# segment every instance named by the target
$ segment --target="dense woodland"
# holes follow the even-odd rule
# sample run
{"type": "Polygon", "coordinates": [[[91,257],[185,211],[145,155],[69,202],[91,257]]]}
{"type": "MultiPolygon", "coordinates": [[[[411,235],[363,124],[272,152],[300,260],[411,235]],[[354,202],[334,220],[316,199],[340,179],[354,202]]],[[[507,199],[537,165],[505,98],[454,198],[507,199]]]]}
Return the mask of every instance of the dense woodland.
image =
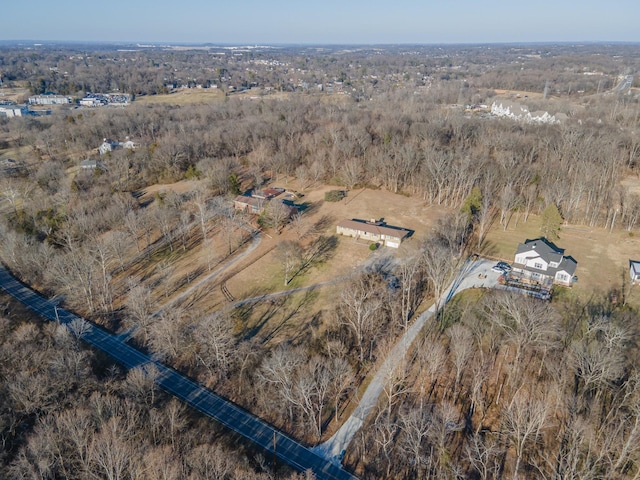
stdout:
{"type": "MultiPolygon", "coordinates": [[[[125,108],[60,109],[45,117],[0,119],[0,153],[15,160],[9,168],[0,164],[0,259],[26,282],[63,299],[66,306],[115,331],[134,328],[133,343],[309,444],[325,439],[347,416],[363,384],[424,304],[439,296],[463,258],[482,247],[486,232],[552,209],[566,222],[638,232],[640,197],[619,183],[640,169],[639,105],[637,94],[596,94],[615,86],[617,76],[638,71],[640,48],[622,46],[464,48],[313,52],[308,49],[244,53],[227,59],[197,51],[112,52],[53,48],[36,51],[11,46],[0,50],[2,83],[29,82],[32,91],[80,92],[117,89],[139,95],[155,95],[170,81],[218,82],[222,91],[233,85],[275,86],[285,95],[249,100],[233,93],[207,105],[135,104],[125,108]],[[242,190],[286,180],[303,190],[326,184],[347,190],[365,186],[407,195],[426,205],[441,205],[451,212],[408,258],[373,264],[347,280],[333,305],[326,305],[295,338],[275,344],[238,327],[256,306],[211,311],[174,307],[166,301],[190,278],[174,278],[167,254],[216,244],[210,265],[232,257],[248,239],[256,220],[232,211],[230,199],[242,190]],[[554,85],[551,98],[526,100],[530,108],[566,113],[567,120],[557,125],[532,125],[465,112],[462,104],[491,103],[497,88],[541,92],[547,79],[554,85]],[[92,155],[103,138],[123,139],[128,136],[141,146],[104,155],[105,170],[77,171],[79,161],[92,155]],[[159,195],[151,203],[138,201],[141,188],[184,179],[197,180],[198,187],[188,193],[159,195]],[[300,88],[292,76],[311,83],[340,82],[353,90],[340,95],[300,88]],[[152,264],[155,274],[139,277],[152,264]],[[603,76],[582,75],[597,69],[603,76]]],[[[399,370],[391,372],[378,407],[346,452],[345,465],[363,478],[610,479],[640,477],[640,377],[637,370],[637,312],[602,296],[583,302],[562,300],[546,303],[504,293],[479,291],[455,298],[422,335],[399,370]]],[[[54,325],[42,325],[9,311],[0,323],[2,478],[274,478],[270,462],[228,440],[228,435],[153,389],[153,371],[122,372],[54,325]]],[[[299,243],[282,242],[277,251],[285,268],[329,255],[336,241],[298,217],[285,228],[301,230],[299,243]]],[[[269,212],[272,227],[283,227],[275,210],[269,212]]]]}
{"type": "MultiPolygon", "coordinates": [[[[87,349],[69,329],[53,324],[43,324],[3,294],[0,298],[4,316],[0,319],[0,395],[1,457],[0,476],[7,479],[82,479],[93,478],[116,479],[266,479],[273,478],[273,461],[207,419],[195,417],[184,405],[157,389],[153,381],[154,371],[140,369],[124,372],[106,358],[87,349]]],[[[290,472],[280,464],[277,478],[302,479],[308,477],[290,472]]]]}

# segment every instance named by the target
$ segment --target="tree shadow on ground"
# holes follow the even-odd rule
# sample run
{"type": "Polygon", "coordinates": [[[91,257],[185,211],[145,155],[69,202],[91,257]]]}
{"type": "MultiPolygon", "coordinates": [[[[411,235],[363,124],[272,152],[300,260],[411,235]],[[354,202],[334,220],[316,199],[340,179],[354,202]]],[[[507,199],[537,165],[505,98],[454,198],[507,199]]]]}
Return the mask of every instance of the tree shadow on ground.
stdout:
{"type": "Polygon", "coordinates": [[[311,234],[322,234],[326,232],[330,227],[332,227],[335,222],[335,218],[330,215],[323,215],[310,227],[309,232],[311,234]]]}
{"type": "Polygon", "coordinates": [[[263,289],[255,288],[250,293],[248,298],[252,298],[265,296],[264,300],[258,300],[241,305],[235,308],[233,314],[241,326],[240,338],[243,340],[249,340],[258,335],[269,321],[275,316],[286,300],[286,297],[278,298],[266,298],[268,292],[263,289]],[[253,322],[252,317],[257,314],[260,316],[253,322]],[[265,310],[260,311],[263,307],[265,310]]]}
{"type": "Polygon", "coordinates": [[[491,241],[484,239],[480,246],[476,251],[480,256],[491,257],[495,257],[498,255],[498,251],[497,246],[491,241]]]}
{"type": "Polygon", "coordinates": [[[320,264],[330,259],[337,247],[338,241],[335,236],[325,237],[320,235],[306,250],[303,256],[300,266],[290,279],[290,282],[298,276],[303,274],[311,268],[320,264]]]}
{"type": "Polygon", "coordinates": [[[294,303],[286,300],[282,303],[283,315],[282,319],[279,324],[275,325],[270,332],[265,335],[263,343],[267,343],[279,333],[282,333],[289,324],[289,321],[295,318],[304,308],[306,306],[312,303],[319,295],[312,289],[305,292],[304,296],[299,301],[292,305],[290,310],[287,309],[288,303],[294,303]]]}

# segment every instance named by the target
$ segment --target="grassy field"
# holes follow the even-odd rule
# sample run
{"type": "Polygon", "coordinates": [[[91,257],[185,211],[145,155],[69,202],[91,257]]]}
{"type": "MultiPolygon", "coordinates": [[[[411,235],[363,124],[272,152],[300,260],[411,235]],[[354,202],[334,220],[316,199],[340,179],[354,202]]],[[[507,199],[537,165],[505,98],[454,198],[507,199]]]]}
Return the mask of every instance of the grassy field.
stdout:
{"type": "MultiPolygon", "coordinates": [[[[306,216],[307,227],[325,236],[334,235],[336,223],[345,218],[384,218],[388,224],[412,229],[415,233],[398,250],[386,249],[378,251],[374,255],[390,254],[401,257],[412,253],[421,238],[429,234],[438,219],[450,213],[446,208],[425,205],[411,198],[380,190],[367,189],[352,191],[342,201],[334,203],[324,201],[324,192],[335,187],[323,186],[308,191],[301,200],[310,206],[306,216]]],[[[316,284],[340,277],[347,276],[372,255],[367,243],[346,237],[337,236],[337,246],[325,261],[306,270],[296,277],[285,288],[282,266],[276,255],[276,245],[283,240],[297,240],[297,236],[291,228],[286,228],[281,235],[265,235],[259,248],[234,268],[225,284],[236,300],[316,284]]],[[[565,298],[574,296],[584,299],[624,288],[623,282],[627,277],[628,259],[640,259],[640,239],[622,230],[609,231],[601,228],[590,228],[578,225],[564,225],[555,243],[578,261],[576,274],[579,280],[572,289],[563,293],[565,298]]],[[[272,339],[283,333],[302,332],[306,323],[319,317],[328,305],[333,304],[340,290],[340,283],[316,290],[310,297],[301,294],[274,304],[257,306],[244,312],[238,328],[247,328],[262,338],[272,339]],[[304,304],[304,316],[300,311],[304,304]]],[[[490,257],[512,262],[518,244],[526,240],[540,237],[540,218],[532,214],[526,223],[520,218],[517,225],[513,217],[506,231],[497,223],[491,229],[480,253],[490,257]]],[[[197,301],[199,307],[205,311],[218,308],[225,303],[218,288],[212,288],[197,301]]],[[[182,268],[176,268],[176,273],[203,263],[202,253],[193,252],[182,268]]],[[[634,287],[626,299],[633,305],[640,306],[640,287],[634,287]]],[[[297,185],[287,185],[295,189],[297,185]]]]}
{"type": "Polygon", "coordinates": [[[16,148],[11,148],[4,150],[0,150],[0,159],[13,159],[20,160],[28,157],[32,150],[32,146],[24,146],[16,148]]]}
{"type": "Polygon", "coordinates": [[[167,104],[180,106],[185,105],[199,104],[223,101],[226,98],[224,92],[216,89],[187,89],[181,90],[174,93],[166,94],[139,96],[135,98],[135,104],[167,104]]]}
{"type": "MultiPolygon", "coordinates": [[[[336,224],[344,218],[384,219],[387,224],[410,229],[415,233],[397,249],[381,249],[372,253],[367,242],[337,235],[335,246],[323,261],[309,266],[285,286],[282,264],[277,256],[277,244],[284,240],[301,241],[293,227],[286,227],[280,236],[269,230],[263,233],[261,244],[245,258],[226,271],[222,277],[199,286],[182,302],[184,307],[192,307],[203,314],[223,308],[229,304],[222,292],[221,281],[236,300],[312,285],[347,277],[372,256],[390,255],[401,257],[413,254],[421,239],[430,234],[439,219],[451,213],[450,209],[427,205],[416,199],[382,190],[360,189],[352,191],[340,202],[324,202],[324,193],[337,187],[322,185],[308,190],[296,201],[308,207],[304,215],[305,229],[313,233],[302,239],[302,243],[309,243],[319,236],[330,237],[335,235],[336,224]]],[[[579,282],[563,296],[586,298],[623,288],[629,259],[640,259],[640,239],[622,230],[613,231],[576,225],[564,225],[556,244],[577,260],[579,282]]],[[[309,293],[302,293],[245,308],[238,313],[237,328],[266,341],[305,335],[309,325],[316,325],[312,332],[322,332],[330,319],[323,317],[339,295],[342,283],[338,281],[309,293]]],[[[168,257],[156,266],[152,260],[145,262],[126,274],[144,280],[154,291],[154,298],[159,307],[171,298],[174,291],[178,293],[188,289],[226,261],[226,238],[220,226],[211,224],[208,243],[204,245],[197,234],[186,251],[162,252],[168,257]]],[[[488,234],[480,253],[489,257],[512,262],[518,243],[540,237],[540,218],[532,214],[526,222],[512,218],[507,229],[496,223],[488,234]]],[[[185,192],[197,188],[199,181],[182,181],[174,184],[152,186],[141,192],[141,202],[152,201],[157,192],[168,191],[185,192]]],[[[271,186],[300,190],[300,186],[294,181],[282,179],[271,186]]],[[[629,303],[640,306],[640,286],[632,288],[629,303]]]]}
{"type": "MultiPolygon", "coordinates": [[[[319,233],[326,236],[335,234],[336,224],[345,218],[376,219],[384,218],[387,224],[415,230],[413,236],[395,252],[399,255],[405,255],[411,252],[418,240],[429,232],[437,220],[447,213],[442,207],[429,207],[408,197],[380,190],[361,189],[350,192],[341,202],[324,202],[324,192],[336,187],[323,186],[308,192],[301,200],[310,205],[306,220],[308,226],[319,225],[321,229],[319,233]]],[[[328,261],[304,274],[302,278],[294,280],[294,286],[322,282],[348,273],[363,262],[370,254],[368,242],[359,241],[346,237],[339,237],[337,247],[328,261]]],[[[246,296],[246,291],[255,291],[259,286],[270,285],[284,290],[280,265],[273,255],[267,255],[229,280],[229,288],[239,298],[246,296]],[[272,276],[277,276],[279,283],[271,280],[272,276]]],[[[272,240],[295,239],[295,234],[286,228],[283,234],[272,240]]]]}
{"type": "Polygon", "coordinates": [[[27,87],[25,82],[21,83],[20,82],[16,82],[14,87],[9,88],[4,86],[0,87],[0,101],[10,101],[14,102],[19,103],[23,101],[30,95],[30,91],[27,87]]]}

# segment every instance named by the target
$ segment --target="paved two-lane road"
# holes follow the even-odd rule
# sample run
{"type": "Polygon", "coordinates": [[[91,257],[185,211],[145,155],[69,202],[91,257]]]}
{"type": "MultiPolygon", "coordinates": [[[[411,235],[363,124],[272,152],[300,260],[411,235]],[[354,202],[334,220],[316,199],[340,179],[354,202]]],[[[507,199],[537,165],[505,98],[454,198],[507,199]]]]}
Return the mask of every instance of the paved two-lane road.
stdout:
{"type": "Polygon", "coordinates": [[[211,418],[240,434],[299,471],[312,470],[318,479],[339,480],[352,480],[356,478],[337,465],[329,461],[280,432],[270,425],[234,404],[211,392],[142,352],[125,343],[123,339],[87,322],[82,324],[82,328],[76,328],[78,323],[85,321],[72,313],[58,307],[53,303],[19,282],[5,269],[0,266],[0,287],[19,301],[46,319],[59,322],[70,327],[73,321],[73,330],[79,333],[83,340],[108,354],[118,362],[129,369],[148,364],[154,364],[159,373],[156,382],[160,387],[211,418]]]}

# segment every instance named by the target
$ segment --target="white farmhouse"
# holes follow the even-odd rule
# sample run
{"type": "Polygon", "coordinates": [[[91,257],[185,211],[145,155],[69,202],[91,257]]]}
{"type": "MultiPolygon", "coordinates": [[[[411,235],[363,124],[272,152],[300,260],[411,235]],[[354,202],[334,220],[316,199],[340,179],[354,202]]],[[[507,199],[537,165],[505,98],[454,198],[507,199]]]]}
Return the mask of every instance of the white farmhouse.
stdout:
{"type": "Polygon", "coordinates": [[[116,149],[120,146],[120,142],[117,142],[107,138],[104,138],[102,143],[98,148],[100,155],[103,155],[108,153],[116,149]]]}
{"type": "Polygon", "coordinates": [[[117,149],[122,148],[130,150],[134,150],[136,148],[136,144],[127,137],[126,138],[125,142],[116,141],[106,138],[103,139],[103,142],[98,148],[100,155],[103,155],[111,152],[117,149]]]}
{"type": "Polygon", "coordinates": [[[577,266],[576,260],[569,256],[564,256],[564,250],[557,247],[543,238],[528,240],[518,245],[515,256],[511,277],[516,278],[524,283],[537,284],[541,286],[550,288],[554,284],[571,286],[577,266]]]}

